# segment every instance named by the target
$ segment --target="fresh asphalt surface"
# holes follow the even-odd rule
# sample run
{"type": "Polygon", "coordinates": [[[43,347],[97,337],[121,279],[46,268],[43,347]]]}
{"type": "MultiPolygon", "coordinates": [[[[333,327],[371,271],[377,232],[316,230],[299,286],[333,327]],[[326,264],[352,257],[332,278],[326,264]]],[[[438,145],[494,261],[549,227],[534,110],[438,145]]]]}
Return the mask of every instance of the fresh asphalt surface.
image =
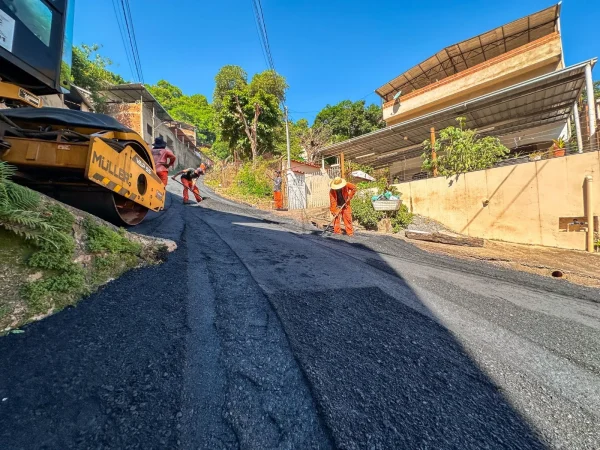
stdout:
{"type": "Polygon", "coordinates": [[[321,237],[314,229],[221,199],[213,193],[203,205],[182,206],[179,185],[171,184],[166,211],[149,216],[136,232],[177,240],[179,247],[163,265],[130,272],[74,307],[25,328],[25,333],[0,337],[0,449],[221,449],[290,449],[329,448],[362,449],[600,448],[600,291],[559,281],[429,254],[397,239],[364,234],[351,238],[321,237]]]}

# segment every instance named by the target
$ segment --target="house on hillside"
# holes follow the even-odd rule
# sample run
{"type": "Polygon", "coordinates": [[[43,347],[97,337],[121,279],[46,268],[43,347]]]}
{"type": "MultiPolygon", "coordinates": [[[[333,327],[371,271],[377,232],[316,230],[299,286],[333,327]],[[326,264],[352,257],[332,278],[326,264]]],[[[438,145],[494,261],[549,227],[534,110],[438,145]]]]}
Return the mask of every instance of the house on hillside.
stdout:
{"type": "MultiPolygon", "coordinates": [[[[447,47],[384,84],[375,91],[382,98],[384,119],[388,127],[325,148],[322,153],[323,157],[339,156],[378,168],[389,168],[391,177],[405,182],[427,174],[421,174],[422,143],[443,128],[456,124],[456,117],[466,117],[466,127],[478,130],[480,135],[496,136],[512,151],[524,154],[550,147],[554,138],[571,138],[571,124],[580,124],[578,110],[574,106],[585,86],[591,86],[591,74],[596,58],[565,68],[560,23],[560,3],[456,44],[447,47]]],[[[573,150],[585,151],[591,149],[596,121],[594,117],[589,117],[589,127],[575,127],[578,143],[573,150]]]]}
{"type": "Polygon", "coordinates": [[[324,169],[324,166],[318,165],[297,160],[291,160],[291,168],[294,172],[302,174],[321,175],[324,169]]]}
{"type": "Polygon", "coordinates": [[[116,85],[102,92],[107,104],[107,113],[126,126],[139,133],[150,146],[156,137],[161,137],[166,141],[167,145],[175,154],[177,158],[177,169],[188,167],[197,167],[203,162],[208,165],[212,164],[209,158],[201,152],[197,145],[195,127],[187,123],[174,120],[165,109],[146,88],[143,84],[135,83],[131,84],[116,85]]]}

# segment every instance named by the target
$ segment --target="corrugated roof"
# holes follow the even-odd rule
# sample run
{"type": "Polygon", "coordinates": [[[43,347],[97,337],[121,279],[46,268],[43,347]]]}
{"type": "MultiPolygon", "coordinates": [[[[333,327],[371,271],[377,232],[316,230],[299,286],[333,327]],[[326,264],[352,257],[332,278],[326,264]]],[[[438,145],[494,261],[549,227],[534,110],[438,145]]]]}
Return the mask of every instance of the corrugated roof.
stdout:
{"type": "Polygon", "coordinates": [[[174,121],[174,120],[165,109],[146,88],[143,84],[137,83],[133,83],[129,84],[115,85],[101,92],[106,99],[106,103],[133,103],[141,101],[154,105],[156,117],[163,121],[174,121]]]}
{"type": "Polygon", "coordinates": [[[376,167],[383,167],[401,159],[419,156],[422,152],[422,142],[430,137],[430,128],[433,127],[437,130],[456,124],[456,117],[466,117],[466,127],[480,130],[481,135],[492,135],[499,136],[542,125],[566,120],[583,87],[585,79],[585,66],[590,63],[595,65],[596,59],[588,61],[523,82],[448,108],[416,118],[339,143],[326,147],[320,154],[325,157],[334,156],[344,152],[346,159],[357,159],[362,163],[376,167]]]}
{"type": "Polygon", "coordinates": [[[421,88],[462,71],[552,33],[557,29],[556,25],[560,12],[560,2],[558,4],[461,42],[445,48],[436,54],[380,87],[375,92],[386,101],[390,101],[400,91],[405,94],[421,88]]]}

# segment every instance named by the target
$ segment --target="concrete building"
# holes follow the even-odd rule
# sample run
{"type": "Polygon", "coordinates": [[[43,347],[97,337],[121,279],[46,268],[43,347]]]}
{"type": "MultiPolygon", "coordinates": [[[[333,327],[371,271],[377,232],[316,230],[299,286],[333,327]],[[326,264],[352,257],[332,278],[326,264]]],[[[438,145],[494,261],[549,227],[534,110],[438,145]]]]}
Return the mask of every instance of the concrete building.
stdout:
{"type": "Polygon", "coordinates": [[[196,140],[196,129],[191,125],[174,120],[165,109],[141,83],[114,86],[101,93],[106,97],[107,107],[107,113],[126,126],[139,133],[147,143],[151,146],[155,138],[160,136],[166,141],[167,145],[177,156],[176,170],[189,167],[197,167],[203,162],[208,166],[212,166],[212,161],[198,148],[196,140]]]}
{"type": "MultiPolygon", "coordinates": [[[[512,151],[526,154],[552,145],[552,139],[570,137],[570,121],[579,117],[574,106],[585,86],[591,86],[591,72],[595,59],[565,68],[560,26],[560,3],[444,49],[383,85],[375,91],[381,97],[386,128],[327,147],[321,154],[325,157],[337,156],[343,153],[345,158],[378,168],[389,167],[392,178],[407,181],[428,175],[421,172],[422,142],[443,128],[456,124],[456,117],[466,117],[466,128],[478,130],[480,135],[494,135],[512,151]]],[[[581,127],[576,127],[579,136],[576,150],[584,151],[593,148],[596,117],[589,119],[588,136],[580,135],[581,127]]]]}

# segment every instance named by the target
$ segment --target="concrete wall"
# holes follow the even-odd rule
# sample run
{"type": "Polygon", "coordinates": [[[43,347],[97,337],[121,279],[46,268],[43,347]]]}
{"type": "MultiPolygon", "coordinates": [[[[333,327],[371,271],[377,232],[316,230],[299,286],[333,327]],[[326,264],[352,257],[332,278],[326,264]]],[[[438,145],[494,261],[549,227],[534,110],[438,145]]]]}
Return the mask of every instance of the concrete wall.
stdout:
{"type": "Polygon", "coordinates": [[[388,126],[442,109],[554,71],[562,67],[562,46],[560,36],[555,33],[549,35],[458,73],[425,87],[401,96],[399,102],[389,102],[384,105],[383,117],[388,126]]]}
{"type": "Polygon", "coordinates": [[[162,135],[164,140],[168,143],[168,148],[172,150],[176,157],[175,171],[181,170],[185,168],[195,168],[199,166],[202,161],[196,154],[192,148],[178,139],[174,132],[165,124],[161,122],[158,118],[153,118],[153,113],[151,108],[144,106],[143,113],[143,136],[145,141],[151,146],[154,141],[154,137],[162,135]],[[149,125],[154,133],[150,133],[149,125]]]}
{"type": "Polygon", "coordinates": [[[403,195],[403,200],[412,212],[437,220],[456,232],[482,238],[571,249],[585,250],[586,232],[571,232],[559,231],[559,217],[581,217],[585,215],[583,185],[586,174],[594,177],[593,205],[594,215],[600,215],[600,151],[581,154],[474,172],[447,179],[443,177],[414,181],[395,185],[403,195]],[[484,207],[485,199],[490,202],[484,207]]]}

